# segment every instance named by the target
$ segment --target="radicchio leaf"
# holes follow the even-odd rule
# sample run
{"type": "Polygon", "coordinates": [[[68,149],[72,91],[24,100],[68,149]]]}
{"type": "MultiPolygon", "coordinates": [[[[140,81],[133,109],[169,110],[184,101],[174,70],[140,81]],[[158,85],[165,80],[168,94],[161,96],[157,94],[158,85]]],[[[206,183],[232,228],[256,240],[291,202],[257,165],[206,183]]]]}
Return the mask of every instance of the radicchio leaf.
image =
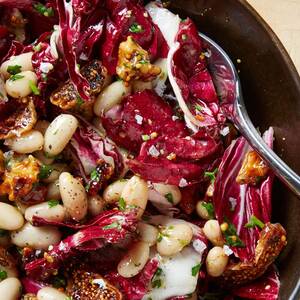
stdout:
{"type": "Polygon", "coordinates": [[[24,289],[24,292],[27,293],[37,294],[38,291],[42,288],[46,286],[44,283],[37,281],[27,277],[21,279],[22,285],[24,289]]]}
{"type": "MultiPolygon", "coordinates": [[[[270,222],[271,208],[271,190],[273,179],[272,173],[257,186],[249,185],[241,185],[236,182],[236,178],[242,165],[246,153],[251,149],[245,138],[241,137],[233,142],[231,146],[225,151],[222,161],[220,165],[215,183],[215,189],[213,199],[217,220],[221,223],[227,220],[235,226],[238,236],[244,243],[246,247],[234,247],[233,250],[236,256],[243,261],[251,261],[255,254],[255,249],[259,236],[260,232],[258,228],[245,228],[245,224],[249,221],[252,215],[256,216],[260,220],[264,223],[270,222]]],[[[273,129],[271,128],[265,133],[264,137],[270,148],[273,144],[273,129]]]]}

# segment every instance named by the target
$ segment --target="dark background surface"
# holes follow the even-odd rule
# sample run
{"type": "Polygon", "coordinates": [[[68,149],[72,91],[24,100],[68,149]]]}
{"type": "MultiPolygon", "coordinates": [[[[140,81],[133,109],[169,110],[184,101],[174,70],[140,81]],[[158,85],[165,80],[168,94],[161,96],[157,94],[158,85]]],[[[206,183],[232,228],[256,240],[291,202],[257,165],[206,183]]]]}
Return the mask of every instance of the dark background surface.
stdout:
{"type": "MultiPolygon", "coordinates": [[[[182,17],[190,16],[196,23],[200,31],[212,38],[227,52],[240,72],[240,76],[246,105],[254,125],[259,127],[262,131],[271,125],[275,130],[276,141],[275,146],[276,152],[300,175],[300,77],[282,45],[272,31],[248,4],[243,0],[173,0],[170,8],[182,17]],[[241,59],[241,63],[237,63],[237,59],[241,59]]],[[[273,220],[281,223],[288,231],[288,246],[281,255],[277,263],[281,277],[281,299],[300,299],[300,293],[297,288],[300,276],[300,200],[291,194],[281,183],[276,180],[274,185],[273,198],[273,220]]]]}

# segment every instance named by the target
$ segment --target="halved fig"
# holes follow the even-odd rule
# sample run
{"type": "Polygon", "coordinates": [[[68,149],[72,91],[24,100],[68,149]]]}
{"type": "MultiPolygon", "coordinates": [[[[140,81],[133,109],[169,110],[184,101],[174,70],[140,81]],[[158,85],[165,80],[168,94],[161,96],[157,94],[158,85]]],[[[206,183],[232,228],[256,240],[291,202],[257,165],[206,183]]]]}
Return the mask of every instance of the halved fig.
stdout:
{"type": "Polygon", "coordinates": [[[78,269],[72,272],[72,279],[68,283],[67,292],[71,297],[72,299],[77,300],[122,300],[123,298],[121,293],[116,287],[111,284],[99,274],[87,271],[83,269],[78,269]]]}
{"type": "Polygon", "coordinates": [[[228,265],[225,271],[219,279],[220,285],[225,287],[230,288],[242,285],[254,280],[264,274],[268,268],[274,261],[278,256],[287,243],[286,236],[286,231],[281,225],[277,223],[276,224],[266,223],[263,229],[260,233],[260,237],[257,244],[255,251],[255,256],[253,261],[248,262],[232,263],[228,265]]]}
{"type": "Polygon", "coordinates": [[[29,96],[25,98],[17,99],[10,99],[7,102],[3,101],[0,104],[0,139],[5,139],[14,137],[19,136],[24,133],[27,132],[33,128],[37,121],[37,116],[35,108],[33,101],[29,96]]]}

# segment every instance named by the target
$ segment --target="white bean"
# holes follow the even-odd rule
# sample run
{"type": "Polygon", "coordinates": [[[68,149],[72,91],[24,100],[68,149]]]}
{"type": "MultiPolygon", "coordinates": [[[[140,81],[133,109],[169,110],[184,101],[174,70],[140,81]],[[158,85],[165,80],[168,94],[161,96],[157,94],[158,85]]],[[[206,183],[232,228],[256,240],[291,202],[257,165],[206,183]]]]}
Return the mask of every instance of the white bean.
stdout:
{"type": "Polygon", "coordinates": [[[78,126],[78,120],[74,116],[67,114],[61,114],[53,120],[47,129],[45,135],[44,151],[50,156],[55,156],[62,152],[63,150],[69,142],[76,130],[78,126]]]}
{"type": "Polygon", "coordinates": [[[208,220],[205,224],[203,228],[203,231],[208,240],[215,246],[222,246],[224,245],[224,241],[221,230],[220,226],[217,220],[208,220]]]}
{"type": "Polygon", "coordinates": [[[138,80],[133,82],[133,90],[136,94],[136,92],[141,92],[148,89],[152,89],[153,88],[152,86],[152,82],[148,81],[147,82],[138,80]]]}
{"type": "Polygon", "coordinates": [[[92,216],[96,216],[102,212],[104,207],[104,201],[101,196],[97,195],[89,197],[88,198],[88,210],[89,212],[92,216]]]}
{"type": "Polygon", "coordinates": [[[57,181],[61,173],[68,171],[68,166],[65,164],[59,163],[55,163],[57,164],[50,165],[51,169],[52,170],[50,174],[47,178],[43,179],[43,182],[47,183],[51,183],[57,181]]]}
{"type": "Polygon", "coordinates": [[[207,204],[206,203],[205,201],[199,201],[196,206],[196,211],[199,216],[203,219],[205,220],[209,220],[210,218],[210,216],[207,210],[203,204],[207,204]]]}
{"type": "Polygon", "coordinates": [[[225,253],[222,247],[213,247],[208,253],[206,260],[206,268],[209,275],[213,277],[218,277],[223,274],[225,270],[228,263],[229,258],[225,253]]]}
{"type": "Polygon", "coordinates": [[[6,145],[12,150],[22,154],[26,154],[34,152],[42,149],[43,148],[44,140],[43,136],[39,131],[35,130],[30,131],[23,134],[19,137],[12,138],[5,141],[5,145],[6,145]]]}
{"type": "Polygon", "coordinates": [[[146,182],[138,176],[133,176],[127,183],[122,192],[121,196],[124,200],[127,206],[136,206],[138,209],[137,217],[140,218],[143,214],[147,204],[148,198],[148,187],[146,182]]]}
{"type": "Polygon", "coordinates": [[[21,282],[16,278],[8,278],[0,282],[0,300],[17,300],[19,299],[21,295],[22,287],[21,282]]]}
{"type": "Polygon", "coordinates": [[[174,224],[166,227],[161,230],[158,236],[157,245],[157,250],[161,255],[166,256],[171,256],[180,252],[185,246],[189,245],[193,237],[193,232],[191,227],[187,224],[181,223],[183,224],[174,224]]]}
{"type": "Polygon", "coordinates": [[[8,74],[7,68],[10,66],[20,66],[21,68],[20,72],[21,71],[33,71],[32,60],[32,58],[33,52],[29,52],[18,55],[10,57],[10,59],[2,63],[1,67],[0,68],[0,72],[5,76],[5,80],[9,78],[11,74],[9,72],[8,74]]]}
{"type": "Polygon", "coordinates": [[[148,243],[140,242],[136,242],[128,252],[124,258],[120,261],[117,268],[120,275],[126,278],[128,278],[132,277],[136,275],[143,269],[149,258],[150,252],[150,248],[148,243]]]}
{"type": "Polygon", "coordinates": [[[34,156],[43,164],[47,165],[51,165],[55,160],[54,158],[47,157],[44,152],[45,151],[42,150],[34,152],[34,156]]]}
{"type": "Polygon", "coordinates": [[[61,196],[64,206],[69,214],[74,220],[79,221],[85,217],[87,213],[87,197],[85,189],[81,182],[75,178],[68,172],[63,172],[59,178],[59,187],[61,196]]]}
{"type": "Polygon", "coordinates": [[[157,240],[158,233],[159,233],[158,229],[154,226],[146,223],[140,222],[139,222],[137,227],[139,234],[141,242],[142,241],[147,243],[151,246],[155,245],[157,240]]]}
{"type": "Polygon", "coordinates": [[[46,198],[48,200],[60,200],[61,198],[59,187],[59,180],[56,180],[56,181],[49,184],[48,187],[46,198]]]}
{"type": "Polygon", "coordinates": [[[118,180],[114,182],[106,187],[103,193],[103,198],[105,202],[111,204],[117,202],[121,196],[122,193],[128,181],[129,180],[123,179],[122,180],[118,180]]]}
{"type": "Polygon", "coordinates": [[[38,204],[28,207],[25,212],[25,219],[30,222],[32,222],[33,215],[34,216],[40,217],[49,221],[61,222],[64,220],[65,216],[65,208],[61,205],[60,204],[52,205],[53,202],[45,202],[38,204]]]}
{"type": "Polygon", "coordinates": [[[12,243],[19,247],[31,247],[34,249],[42,249],[47,250],[50,245],[54,245],[60,242],[61,238],[61,233],[57,228],[49,226],[36,227],[30,224],[31,223],[26,223],[21,229],[17,231],[13,231],[11,234],[11,239],[12,243]]]}
{"type": "Polygon", "coordinates": [[[9,230],[16,230],[22,227],[24,223],[24,219],[20,211],[15,207],[9,204],[4,203],[0,201],[0,229],[9,230]]]}
{"type": "Polygon", "coordinates": [[[99,95],[96,100],[94,106],[94,112],[97,116],[101,116],[102,115],[109,110],[114,106],[120,103],[125,96],[129,95],[131,91],[131,87],[129,85],[128,87],[124,85],[123,81],[115,81],[104,89],[99,95]]]}
{"type": "Polygon", "coordinates": [[[40,289],[37,294],[37,300],[65,300],[70,298],[64,293],[55,288],[51,287],[45,287],[41,289],[40,289]]]}
{"type": "Polygon", "coordinates": [[[155,190],[167,199],[171,204],[176,205],[181,201],[181,194],[180,190],[177,186],[159,183],[154,183],[153,186],[155,190]]]}
{"type": "Polygon", "coordinates": [[[46,131],[50,124],[50,122],[46,120],[38,120],[34,128],[36,130],[40,132],[44,135],[46,131]]]}
{"type": "Polygon", "coordinates": [[[31,83],[35,85],[37,84],[37,77],[35,73],[31,71],[25,71],[18,74],[17,75],[21,77],[17,79],[13,79],[14,77],[9,78],[6,82],[5,87],[8,95],[9,95],[14,98],[18,98],[25,97],[31,94],[32,92],[32,88],[31,90],[30,83],[31,83]]]}

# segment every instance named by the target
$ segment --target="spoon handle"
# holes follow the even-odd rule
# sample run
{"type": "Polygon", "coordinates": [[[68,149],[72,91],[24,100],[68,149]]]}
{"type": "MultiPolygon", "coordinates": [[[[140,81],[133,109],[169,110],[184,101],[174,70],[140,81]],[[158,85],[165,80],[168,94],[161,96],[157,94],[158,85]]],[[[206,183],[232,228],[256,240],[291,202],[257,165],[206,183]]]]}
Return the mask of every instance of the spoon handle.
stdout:
{"type": "Polygon", "coordinates": [[[273,171],[278,178],[300,198],[300,176],[295,173],[273,150],[268,147],[252,123],[247,112],[242,96],[240,84],[238,82],[239,90],[237,97],[237,101],[235,101],[235,122],[243,136],[247,139],[249,143],[259,154],[265,161],[273,171]]]}

